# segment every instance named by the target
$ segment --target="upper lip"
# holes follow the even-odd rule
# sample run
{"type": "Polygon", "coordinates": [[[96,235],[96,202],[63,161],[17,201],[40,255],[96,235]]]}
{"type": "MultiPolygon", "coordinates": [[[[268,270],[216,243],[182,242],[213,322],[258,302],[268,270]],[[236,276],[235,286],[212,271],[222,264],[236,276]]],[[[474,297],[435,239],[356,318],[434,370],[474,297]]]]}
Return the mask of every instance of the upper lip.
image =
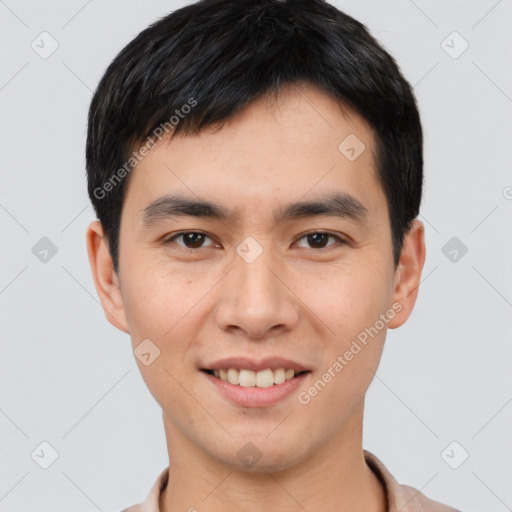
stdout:
{"type": "Polygon", "coordinates": [[[280,368],[289,369],[293,369],[298,372],[306,371],[310,371],[310,368],[290,359],[279,357],[269,357],[257,360],[246,357],[229,357],[216,360],[209,363],[202,368],[204,370],[227,369],[231,368],[236,369],[244,369],[251,370],[256,372],[261,370],[270,369],[274,370],[280,368]]]}

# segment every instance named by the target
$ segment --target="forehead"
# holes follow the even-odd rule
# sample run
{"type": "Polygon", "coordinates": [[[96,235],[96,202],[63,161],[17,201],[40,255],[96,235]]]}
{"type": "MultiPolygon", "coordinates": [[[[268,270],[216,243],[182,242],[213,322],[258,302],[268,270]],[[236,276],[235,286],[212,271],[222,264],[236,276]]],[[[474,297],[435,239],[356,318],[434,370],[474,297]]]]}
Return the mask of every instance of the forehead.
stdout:
{"type": "Polygon", "coordinates": [[[274,205],[304,198],[311,194],[323,194],[334,191],[350,194],[364,204],[374,202],[376,194],[382,193],[376,176],[374,135],[368,124],[359,116],[346,108],[342,109],[334,99],[313,86],[299,86],[282,90],[277,98],[262,98],[254,102],[223,124],[221,128],[207,129],[196,135],[178,135],[170,140],[159,142],[139,163],[132,172],[125,203],[132,203],[138,213],[163,195],[177,193],[191,197],[206,198],[218,204],[224,203],[232,208],[250,209],[257,213],[268,203],[274,205]]]}

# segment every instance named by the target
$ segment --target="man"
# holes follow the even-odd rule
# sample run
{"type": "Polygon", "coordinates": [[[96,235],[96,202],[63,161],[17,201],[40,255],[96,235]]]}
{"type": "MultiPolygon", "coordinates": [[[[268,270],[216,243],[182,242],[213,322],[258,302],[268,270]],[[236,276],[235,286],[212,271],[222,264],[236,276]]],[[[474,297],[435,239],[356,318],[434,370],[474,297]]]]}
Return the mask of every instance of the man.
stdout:
{"type": "Polygon", "coordinates": [[[89,192],[99,220],[90,225],[86,236],[94,282],[109,322],[130,335],[142,376],[162,410],[170,464],[157,479],[145,502],[127,511],[294,511],[381,512],[453,511],[410,487],[399,485],[376,456],[362,449],[364,397],[379,364],[387,329],[402,326],[414,307],[425,257],[424,228],[418,218],[422,188],[422,130],[413,92],[394,61],[360,23],[321,0],[205,0],[178,10],[147,28],[122,50],[103,76],[91,104],[86,154],[89,192]]]}

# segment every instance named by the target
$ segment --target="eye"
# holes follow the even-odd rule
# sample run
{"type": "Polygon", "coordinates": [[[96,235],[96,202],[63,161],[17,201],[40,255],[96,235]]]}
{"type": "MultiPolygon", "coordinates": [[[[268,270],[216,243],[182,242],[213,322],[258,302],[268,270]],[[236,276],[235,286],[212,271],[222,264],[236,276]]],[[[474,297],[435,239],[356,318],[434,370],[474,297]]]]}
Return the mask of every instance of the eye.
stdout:
{"type": "MultiPolygon", "coordinates": [[[[207,246],[203,246],[205,239],[213,240],[209,236],[204,233],[200,232],[182,232],[172,236],[168,238],[163,241],[164,244],[168,244],[173,243],[175,240],[182,239],[184,244],[176,243],[185,248],[190,250],[199,249],[207,246]]],[[[215,246],[217,244],[213,243],[213,244],[209,246],[215,246]]]]}
{"type": "Polygon", "coordinates": [[[332,244],[326,245],[329,237],[333,239],[342,245],[346,245],[346,241],[336,235],[326,232],[313,232],[303,235],[298,241],[305,239],[307,243],[312,244],[312,248],[321,249],[335,245],[336,245],[336,242],[332,244]]]}
{"type": "MultiPolygon", "coordinates": [[[[203,248],[212,247],[219,247],[219,244],[215,243],[211,237],[201,232],[190,231],[188,232],[181,232],[167,238],[163,242],[165,245],[175,243],[180,246],[191,251],[203,248]],[[212,242],[208,245],[204,245],[206,239],[212,242]],[[176,241],[181,239],[182,243],[176,241]]],[[[299,241],[305,240],[307,244],[311,244],[307,248],[320,249],[329,248],[338,245],[345,245],[348,243],[338,236],[328,232],[311,232],[302,236],[299,241]],[[328,243],[329,238],[334,240],[334,243],[328,243]]],[[[300,247],[299,243],[296,244],[300,247]]]]}

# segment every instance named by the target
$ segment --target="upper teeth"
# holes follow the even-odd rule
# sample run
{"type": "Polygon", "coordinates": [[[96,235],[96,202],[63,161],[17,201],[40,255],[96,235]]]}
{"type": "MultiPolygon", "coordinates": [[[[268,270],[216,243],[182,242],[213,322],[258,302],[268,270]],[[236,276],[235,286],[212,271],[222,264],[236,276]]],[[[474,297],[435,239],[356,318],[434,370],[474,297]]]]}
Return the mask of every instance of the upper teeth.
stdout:
{"type": "Polygon", "coordinates": [[[287,380],[292,379],[295,375],[294,369],[289,369],[279,368],[274,370],[268,369],[256,372],[251,370],[243,369],[240,370],[231,368],[229,369],[215,369],[213,374],[217,377],[234,385],[239,385],[243,387],[261,387],[259,388],[269,387],[275,384],[280,384],[287,380]]]}

